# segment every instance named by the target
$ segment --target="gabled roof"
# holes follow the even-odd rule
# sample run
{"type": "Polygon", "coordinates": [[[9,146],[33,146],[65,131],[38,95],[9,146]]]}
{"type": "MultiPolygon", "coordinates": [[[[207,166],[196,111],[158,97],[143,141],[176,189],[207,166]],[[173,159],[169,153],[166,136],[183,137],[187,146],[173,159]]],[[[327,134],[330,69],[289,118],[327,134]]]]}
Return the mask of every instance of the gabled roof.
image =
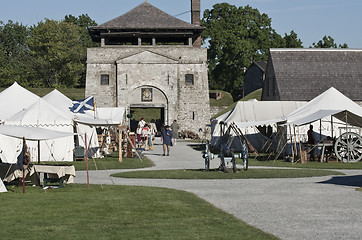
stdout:
{"type": "Polygon", "coordinates": [[[164,29],[170,29],[200,30],[204,29],[203,27],[191,24],[176,18],[166,13],[146,2],[145,2],[126,13],[114,19],[102,24],[98,26],[92,27],[90,29],[98,30],[105,29],[123,30],[138,29],[164,29]]]}
{"type": "Polygon", "coordinates": [[[362,96],[361,92],[362,86],[362,49],[270,49],[270,53],[267,72],[274,71],[275,75],[276,85],[277,90],[280,97],[279,100],[297,101],[307,101],[312,99],[333,86],[349,98],[355,101],[362,101],[362,96]],[[274,68],[269,69],[270,65],[274,68]]]}
{"type": "Polygon", "coordinates": [[[266,61],[256,61],[252,63],[254,64],[258,67],[263,71],[265,72],[267,63],[266,61]]]}

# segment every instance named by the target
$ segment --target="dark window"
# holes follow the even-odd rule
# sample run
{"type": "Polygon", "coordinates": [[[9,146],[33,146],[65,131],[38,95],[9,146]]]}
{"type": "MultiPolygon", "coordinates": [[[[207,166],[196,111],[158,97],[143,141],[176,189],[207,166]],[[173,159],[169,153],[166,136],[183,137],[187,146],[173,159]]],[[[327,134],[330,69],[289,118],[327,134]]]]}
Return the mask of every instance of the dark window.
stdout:
{"type": "Polygon", "coordinates": [[[194,85],[194,75],[192,74],[186,74],[185,77],[185,81],[186,85],[194,85]]]}
{"type": "Polygon", "coordinates": [[[101,75],[101,85],[109,85],[109,75],[108,74],[105,74],[101,75]]]}

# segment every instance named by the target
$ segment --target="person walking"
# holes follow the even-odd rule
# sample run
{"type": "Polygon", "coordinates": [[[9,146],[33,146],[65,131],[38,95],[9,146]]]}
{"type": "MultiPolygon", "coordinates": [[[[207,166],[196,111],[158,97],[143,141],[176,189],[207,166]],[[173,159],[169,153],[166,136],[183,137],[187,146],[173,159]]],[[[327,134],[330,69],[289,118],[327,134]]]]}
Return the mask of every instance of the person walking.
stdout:
{"type": "Polygon", "coordinates": [[[166,125],[164,129],[161,133],[162,140],[163,144],[163,156],[165,156],[166,155],[166,151],[167,149],[167,156],[169,156],[170,150],[170,146],[172,146],[172,131],[170,130],[170,126],[166,125]]]}
{"type": "Polygon", "coordinates": [[[179,129],[179,123],[178,125],[177,120],[174,120],[172,124],[171,123],[171,127],[173,138],[172,137],[173,143],[173,145],[176,145],[177,140],[179,137],[178,133],[179,129]]]}

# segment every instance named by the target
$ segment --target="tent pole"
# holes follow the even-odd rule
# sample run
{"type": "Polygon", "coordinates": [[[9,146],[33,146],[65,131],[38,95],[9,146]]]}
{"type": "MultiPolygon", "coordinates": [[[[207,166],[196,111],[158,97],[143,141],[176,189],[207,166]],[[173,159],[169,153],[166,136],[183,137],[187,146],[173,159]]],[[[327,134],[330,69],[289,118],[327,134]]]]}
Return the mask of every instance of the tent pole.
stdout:
{"type": "Polygon", "coordinates": [[[294,143],[295,155],[297,159],[298,154],[297,143],[296,144],[297,137],[296,139],[295,125],[293,125],[294,139],[294,143]]]}
{"type": "MultiPolygon", "coordinates": [[[[38,140],[38,164],[40,164],[40,158],[41,160],[40,151],[40,140],[38,140]]],[[[37,183],[40,187],[40,173],[37,173],[37,183]]]]}
{"type": "Polygon", "coordinates": [[[291,125],[289,125],[290,137],[290,143],[292,154],[292,163],[294,163],[294,154],[293,141],[291,127],[291,125]]]}
{"type": "Polygon", "coordinates": [[[87,177],[87,185],[89,189],[89,175],[88,160],[88,154],[87,147],[88,149],[87,144],[87,135],[85,132],[85,157],[86,161],[87,177]]]}
{"type": "Polygon", "coordinates": [[[38,164],[40,164],[40,140],[38,140],[38,164]]]}
{"type": "Polygon", "coordinates": [[[22,179],[23,181],[22,180],[23,190],[23,195],[25,192],[25,172],[24,165],[25,151],[26,141],[24,136],[23,138],[23,144],[22,153],[23,151],[22,156],[22,173],[23,177],[22,179]]]}
{"type": "Polygon", "coordinates": [[[320,132],[319,130],[320,137],[319,141],[323,140],[322,139],[322,123],[321,119],[319,120],[320,124],[320,132]]]}
{"type": "Polygon", "coordinates": [[[118,127],[119,131],[119,139],[118,137],[119,145],[118,143],[119,147],[119,162],[122,162],[123,161],[122,156],[123,145],[122,134],[122,130],[121,123],[118,127]]]}
{"type": "Polygon", "coordinates": [[[333,140],[334,135],[333,137],[334,134],[333,133],[333,117],[331,114],[331,137],[333,140]]]}

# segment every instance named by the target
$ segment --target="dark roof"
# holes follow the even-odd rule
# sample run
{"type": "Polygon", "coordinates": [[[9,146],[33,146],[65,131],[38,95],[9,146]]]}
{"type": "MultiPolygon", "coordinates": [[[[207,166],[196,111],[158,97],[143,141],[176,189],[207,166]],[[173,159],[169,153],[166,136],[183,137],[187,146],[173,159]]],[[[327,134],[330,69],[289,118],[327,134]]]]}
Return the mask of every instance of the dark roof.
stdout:
{"type": "Polygon", "coordinates": [[[203,27],[191,24],[176,18],[166,13],[146,2],[145,2],[126,13],[114,19],[95,27],[91,27],[91,29],[96,29],[100,30],[103,29],[126,30],[135,29],[140,30],[138,29],[148,30],[146,29],[155,30],[159,29],[166,30],[174,29],[195,30],[203,30],[203,27]]]}
{"type": "MultiPolygon", "coordinates": [[[[362,101],[362,49],[274,49],[270,49],[270,58],[271,62],[268,62],[274,69],[277,90],[281,100],[310,100],[317,96],[331,87],[335,88],[354,101],[362,101]]],[[[269,71],[269,64],[267,71],[269,71]]]]}
{"type": "Polygon", "coordinates": [[[261,70],[265,72],[267,63],[267,61],[256,61],[252,63],[254,64],[260,68],[261,70]]]}

